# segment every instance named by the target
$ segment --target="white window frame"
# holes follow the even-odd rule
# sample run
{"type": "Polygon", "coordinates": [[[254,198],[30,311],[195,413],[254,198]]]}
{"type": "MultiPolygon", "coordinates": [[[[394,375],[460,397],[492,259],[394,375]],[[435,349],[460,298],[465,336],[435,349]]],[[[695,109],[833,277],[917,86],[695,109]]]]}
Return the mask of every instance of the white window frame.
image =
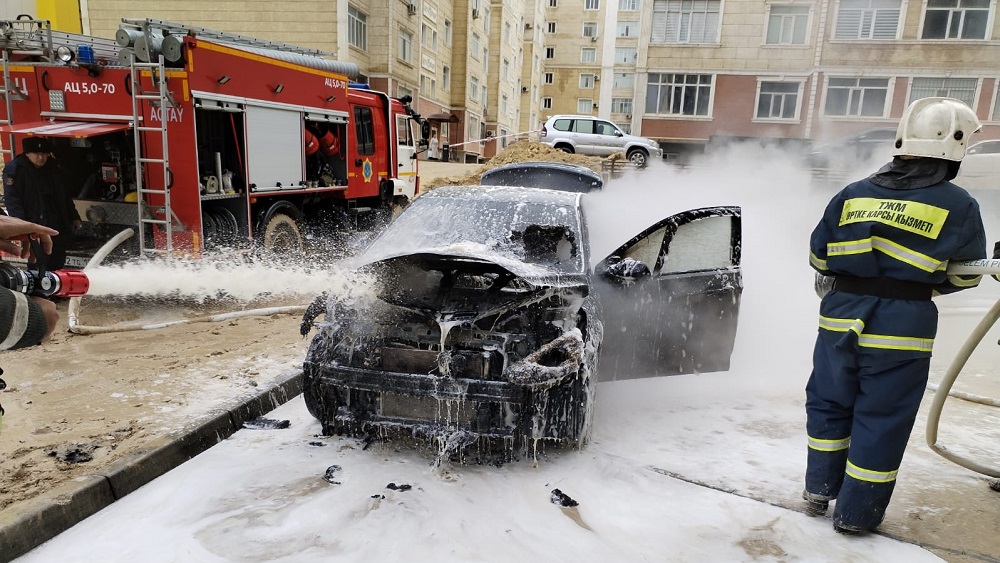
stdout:
{"type": "Polygon", "coordinates": [[[837,40],[894,40],[899,38],[903,0],[840,0],[835,23],[833,38],[837,40]]]}
{"type": "Polygon", "coordinates": [[[597,52],[596,48],[589,47],[581,48],[580,63],[595,63],[597,59],[597,52]]]}
{"type": "Polygon", "coordinates": [[[953,3],[953,6],[931,6],[929,1],[925,3],[925,7],[922,17],[920,38],[925,40],[976,41],[991,39],[992,12],[997,3],[991,1],[987,7],[971,6],[966,3],[977,0],[937,0],[937,2],[946,2],[953,3]],[[928,37],[927,33],[931,18],[931,11],[940,16],[944,16],[947,20],[944,37],[928,37]],[[970,13],[976,13],[982,22],[982,36],[963,37],[968,26],[970,13]]]}
{"type": "Polygon", "coordinates": [[[639,0],[619,0],[618,7],[618,12],[633,12],[639,10],[639,0]]]}
{"type": "Polygon", "coordinates": [[[366,13],[349,4],[348,8],[349,36],[348,44],[363,51],[367,51],[367,21],[368,17],[366,13]]]}
{"type": "Polygon", "coordinates": [[[615,48],[614,59],[614,65],[635,65],[637,60],[638,51],[636,47],[622,47],[620,46],[615,48]]]}
{"type": "Polygon", "coordinates": [[[473,32],[471,40],[471,46],[470,51],[474,59],[479,59],[481,39],[479,33],[473,32]]]}
{"type": "Polygon", "coordinates": [[[545,50],[545,59],[547,60],[551,60],[555,58],[554,47],[546,47],[545,50]]]}
{"type": "Polygon", "coordinates": [[[553,84],[554,82],[554,73],[552,72],[545,72],[543,76],[543,82],[546,84],[553,84]]]}
{"type": "Polygon", "coordinates": [[[589,114],[594,111],[595,106],[594,102],[592,98],[577,98],[577,113],[582,114],[589,114]]]}
{"type": "Polygon", "coordinates": [[[600,0],[584,0],[584,10],[589,11],[595,11],[600,9],[600,0]]]}
{"type": "Polygon", "coordinates": [[[611,100],[611,114],[633,114],[633,98],[617,97],[613,97],[611,100]]]}
{"type": "Polygon", "coordinates": [[[633,89],[635,86],[635,73],[631,72],[621,73],[623,72],[613,72],[613,80],[612,89],[633,89]]]}
{"type": "Polygon", "coordinates": [[[956,98],[974,108],[980,84],[980,79],[972,77],[913,77],[910,81],[910,89],[907,96],[908,104],[920,98],[936,96],[956,98]]]}
{"type": "Polygon", "coordinates": [[[683,0],[654,0],[651,29],[651,43],[664,44],[718,44],[722,18],[722,0],[701,0],[694,2],[683,0]]]}
{"type": "Polygon", "coordinates": [[[442,87],[444,91],[450,91],[451,83],[451,70],[449,66],[445,65],[442,68],[442,87]]]}
{"type": "Polygon", "coordinates": [[[800,4],[769,4],[768,13],[764,42],[767,45],[806,45],[809,39],[810,33],[811,6],[800,4]],[[776,38],[772,39],[772,31],[776,32],[776,38]]]}
{"type": "Polygon", "coordinates": [[[892,80],[884,77],[849,77],[827,76],[825,85],[822,110],[824,117],[843,118],[878,118],[885,117],[892,93],[892,80]],[[833,90],[844,91],[846,99],[845,109],[843,113],[830,113],[831,94],[833,90]],[[882,107],[879,113],[864,113],[867,101],[872,101],[872,96],[882,97],[882,107]],[[875,83],[885,81],[885,86],[875,83]]]}
{"type": "Polygon", "coordinates": [[[679,73],[649,73],[647,80],[647,91],[645,113],[665,116],[685,118],[711,118],[713,113],[716,78],[715,74],[677,72],[679,73]],[[686,112],[685,106],[693,102],[694,108],[692,112],[686,112]],[[699,114],[699,107],[703,102],[705,111],[699,114]],[[666,107],[661,108],[665,103],[666,107]]]}
{"type": "Polygon", "coordinates": [[[447,19],[444,21],[445,35],[445,46],[452,46],[453,36],[453,25],[451,21],[447,19]]]}
{"type": "Polygon", "coordinates": [[[469,84],[469,99],[474,100],[478,100],[479,96],[479,80],[476,76],[471,76],[469,84]]]}
{"type": "Polygon", "coordinates": [[[546,22],[546,33],[551,34],[557,33],[556,32],[557,26],[557,22],[553,21],[548,21],[550,22],[546,22]]]}
{"type": "Polygon", "coordinates": [[[541,101],[541,105],[542,109],[552,109],[553,105],[553,98],[549,97],[543,97],[541,101]]]}
{"type": "Polygon", "coordinates": [[[405,29],[401,29],[398,31],[397,52],[397,59],[407,64],[413,65],[413,33],[405,29]]]}
{"type": "Polygon", "coordinates": [[[757,82],[756,101],[753,121],[768,121],[793,122],[799,120],[802,97],[803,82],[776,79],[758,78],[757,82]],[[794,87],[794,92],[784,91],[770,91],[775,87],[788,88],[789,86],[794,87]],[[761,106],[766,102],[767,107],[767,115],[761,115],[761,106]],[[791,115],[784,115],[791,109],[791,115]]]}
{"type": "Polygon", "coordinates": [[[579,76],[578,87],[581,89],[593,89],[596,84],[596,75],[592,73],[580,73],[579,76]]]}
{"type": "Polygon", "coordinates": [[[595,21],[584,21],[582,29],[582,36],[586,38],[592,38],[598,36],[598,23],[595,21]]]}
{"type": "Polygon", "coordinates": [[[617,21],[616,37],[621,38],[634,38],[638,36],[639,21],[630,20],[628,21],[617,21]]]}

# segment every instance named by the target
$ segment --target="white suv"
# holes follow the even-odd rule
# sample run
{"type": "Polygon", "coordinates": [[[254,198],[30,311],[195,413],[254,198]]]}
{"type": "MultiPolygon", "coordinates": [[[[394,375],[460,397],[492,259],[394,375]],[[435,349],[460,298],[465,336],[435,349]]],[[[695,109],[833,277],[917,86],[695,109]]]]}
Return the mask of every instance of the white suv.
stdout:
{"type": "Polygon", "coordinates": [[[565,152],[604,157],[616,152],[623,152],[631,163],[639,167],[645,167],[651,157],[662,158],[662,150],[656,141],[624,133],[612,122],[591,116],[583,115],[557,115],[549,118],[542,127],[539,140],[543,143],[565,152]]]}

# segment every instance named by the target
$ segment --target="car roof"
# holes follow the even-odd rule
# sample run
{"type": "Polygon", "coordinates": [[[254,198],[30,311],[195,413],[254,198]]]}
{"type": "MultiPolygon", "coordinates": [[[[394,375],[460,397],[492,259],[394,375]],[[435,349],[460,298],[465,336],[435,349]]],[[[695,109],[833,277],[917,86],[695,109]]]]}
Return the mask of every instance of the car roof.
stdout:
{"type": "Polygon", "coordinates": [[[536,203],[545,203],[562,206],[579,207],[581,194],[577,193],[540,188],[513,186],[475,185],[467,185],[463,186],[442,186],[424,193],[419,197],[440,198],[475,198],[490,201],[515,203],[519,202],[536,203]]]}
{"type": "Polygon", "coordinates": [[[566,163],[543,161],[531,161],[506,164],[485,172],[481,177],[481,185],[496,185],[537,187],[574,192],[585,192],[602,189],[604,183],[602,177],[591,169],[578,165],[566,163]]]}

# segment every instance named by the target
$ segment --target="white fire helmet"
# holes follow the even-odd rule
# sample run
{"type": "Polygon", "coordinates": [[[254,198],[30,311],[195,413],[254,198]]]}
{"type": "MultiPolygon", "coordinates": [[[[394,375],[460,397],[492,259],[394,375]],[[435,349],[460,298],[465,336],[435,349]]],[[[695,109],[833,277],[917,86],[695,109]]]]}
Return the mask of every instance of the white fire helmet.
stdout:
{"type": "Polygon", "coordinates": [[[980,130],[981,124],[972,109],[960,100],[942,97],[929,97],[916,100],[907,107],[902,116],[897,130],[894,156],[931,157],[960,162],[965,156],[971,134],[980,130]]]}

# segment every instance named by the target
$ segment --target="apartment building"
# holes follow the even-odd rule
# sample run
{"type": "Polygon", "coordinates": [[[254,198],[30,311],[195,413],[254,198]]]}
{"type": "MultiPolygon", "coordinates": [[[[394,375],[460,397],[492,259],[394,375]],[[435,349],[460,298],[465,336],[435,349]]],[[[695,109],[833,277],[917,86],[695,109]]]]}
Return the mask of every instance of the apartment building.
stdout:
{"type": "Polygon", "coordinates": [[[415,106],[457,158],[472,162],[490,157],[523,133],[537,130],[549,114],[585,113],[612,120],[625,130],[659,140],[670,157],[701,151],[714,142],[753,137],[793,145],[826,140],[869,128],[894,127],[903,109],[915,98],[936,95],[953,96],[969,103],[986,125],[979,138],[1000,138],[1000,23],[997,0],[359,0],[262,2],[219,0],[210,4],[196,0],[10,0],[4,10],[41,14],[67,29],[112,38],[122,16],[156,18],[322,49],[359,65],[362,80],[395,96],[412,95],[415,106]]]}
{"type": "Polygon", "coordinates": [[[914,99],[927,96],[951,96],[971,104],[986,125],[980,138],[1000,137],[1000,111],[997,106],[1000,71],[1000,31],[996,0],[546,0],[547,4],[542,108],[549,113],[592,113],[660,141],[668,153],[679,154],[699,150],[716,140],[759,138],[792,143],[823,140],[874,127],[894,127],[905,106],[914,99]]]}

